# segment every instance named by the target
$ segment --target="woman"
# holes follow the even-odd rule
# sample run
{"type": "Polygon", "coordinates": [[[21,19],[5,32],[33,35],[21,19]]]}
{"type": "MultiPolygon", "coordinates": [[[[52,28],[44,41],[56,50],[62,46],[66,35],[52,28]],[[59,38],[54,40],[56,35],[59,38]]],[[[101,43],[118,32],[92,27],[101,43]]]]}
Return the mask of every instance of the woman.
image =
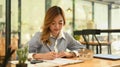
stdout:
{"type": "Polygon", "coordinates": [[[85,47],[78,42],[71,36],[67,33],[62,31],[62,29],[65,24],[65,17],[63,11],[60,7],[56,6],[52,6],[54,7],[49,8],[45,16],[44,21],[42,32],[37,32],[33,38],[29,41],[29,48],[30,56],[35,59],[44,59],[49,60],[57,58],[66,57],[73,57],[78,56],[78,51],[80,48],[84,48],[85,47]],[[68,52],[65,50],[67,49],[71,50],[68,52]]]}

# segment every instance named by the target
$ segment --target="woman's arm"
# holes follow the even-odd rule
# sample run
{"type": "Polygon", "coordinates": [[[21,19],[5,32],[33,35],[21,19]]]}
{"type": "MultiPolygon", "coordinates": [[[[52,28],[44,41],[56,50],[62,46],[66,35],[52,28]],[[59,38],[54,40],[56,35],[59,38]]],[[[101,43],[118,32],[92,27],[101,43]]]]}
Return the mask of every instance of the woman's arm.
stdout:
{"type": "Polygon", "coordinates": [[[69,42],[67,44],[67,48],[71,51],[69,52],[73,52],[77,57],[79,55],[78,51],[82,48],[84,48],[86,47],[79,42],[80,41],[75,40],[72,36],[67,33],[65,33],[67,42],[69,42]]]}

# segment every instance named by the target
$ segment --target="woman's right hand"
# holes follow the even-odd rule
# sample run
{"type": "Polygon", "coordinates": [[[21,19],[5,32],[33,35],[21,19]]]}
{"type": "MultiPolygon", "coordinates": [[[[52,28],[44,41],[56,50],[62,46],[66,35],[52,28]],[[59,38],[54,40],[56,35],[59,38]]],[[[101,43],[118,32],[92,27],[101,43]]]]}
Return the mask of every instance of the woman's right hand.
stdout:
{"type": "Polygon", "coordinates": [[[52,52],[44,53],[38,53],[33,55],[33,58],[36,59],[42,59],[47,60],[51,60],[55,59],[57,54],[53,51],[52,52]]]}

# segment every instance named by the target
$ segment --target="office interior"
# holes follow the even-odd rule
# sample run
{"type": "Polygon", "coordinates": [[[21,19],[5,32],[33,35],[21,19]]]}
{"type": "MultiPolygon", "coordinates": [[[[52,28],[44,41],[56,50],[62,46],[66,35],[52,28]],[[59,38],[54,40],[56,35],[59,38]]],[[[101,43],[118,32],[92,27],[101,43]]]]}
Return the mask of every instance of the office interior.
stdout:
{"type": "MultiPolygon", "coordinates": [[[[36,32],[41,31],[41,27],[43,22],[45,13],[49,7],[56,5],[61,7],[64,10],[66,19],[66,24],[64,28],[64,30],[74,36],[74,31],[78,30],[89,29],[118,29],[118,32],[114,33],[102,33],[100,34],[98,39],[102,40],[100,41],[105,41],[109,40],[111,42],[111,54],[120,55],[120,0],[0,0],[0,55],[1,57],[5,55],[5,52],[9,46],[10,45],[14,46],[15,49],[21,48],[21,45],[26,45],[26,44],[36,32]],[[109,39],[108,38],[109,36],[109,39]]],[[[104,46],[102,47],[104,52],[102,53],[107,53],[107,47],[104,46]]],[[[83,41],[83,39],[80,34],[79,37],[78,35],[79,41],[83,41]]],[[[16,56],[15,54],[14,56],[16,56]]]]}

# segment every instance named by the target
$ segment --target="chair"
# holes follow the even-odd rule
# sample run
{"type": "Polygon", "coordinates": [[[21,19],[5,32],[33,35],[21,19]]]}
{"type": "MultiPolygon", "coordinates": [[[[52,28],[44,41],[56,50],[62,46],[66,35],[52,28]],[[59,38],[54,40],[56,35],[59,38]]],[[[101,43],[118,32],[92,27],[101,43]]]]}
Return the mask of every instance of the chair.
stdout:
{"type": "MultiPolygon", "coordinates": [[[[102,52],[102,46],[107,46],[108,48],[107,47],[108,51],[108,54],[111,54],[111,45],[110,44],[112,43],[108,42],[101,42],[98,37],[97,35],[100,35],[101,31],[102,30],[96,29],[83,29],[80,34],[81,34],[84,40],[84,41],[80,43],[87,45],[86,46],[86,48],[90,49],[90,46],[94,47],[95,45],[96,47],[96,54],[101,54],[102,52]]],[[[78,33],[77,31],[76,33],[78,33]]]]}
{"type": "Polygon", "coordinates": [[[4,60],[5,52],[5,38],[4,37],[0,37],[0,63],[1,65],[3,58],[4,60]]]}

